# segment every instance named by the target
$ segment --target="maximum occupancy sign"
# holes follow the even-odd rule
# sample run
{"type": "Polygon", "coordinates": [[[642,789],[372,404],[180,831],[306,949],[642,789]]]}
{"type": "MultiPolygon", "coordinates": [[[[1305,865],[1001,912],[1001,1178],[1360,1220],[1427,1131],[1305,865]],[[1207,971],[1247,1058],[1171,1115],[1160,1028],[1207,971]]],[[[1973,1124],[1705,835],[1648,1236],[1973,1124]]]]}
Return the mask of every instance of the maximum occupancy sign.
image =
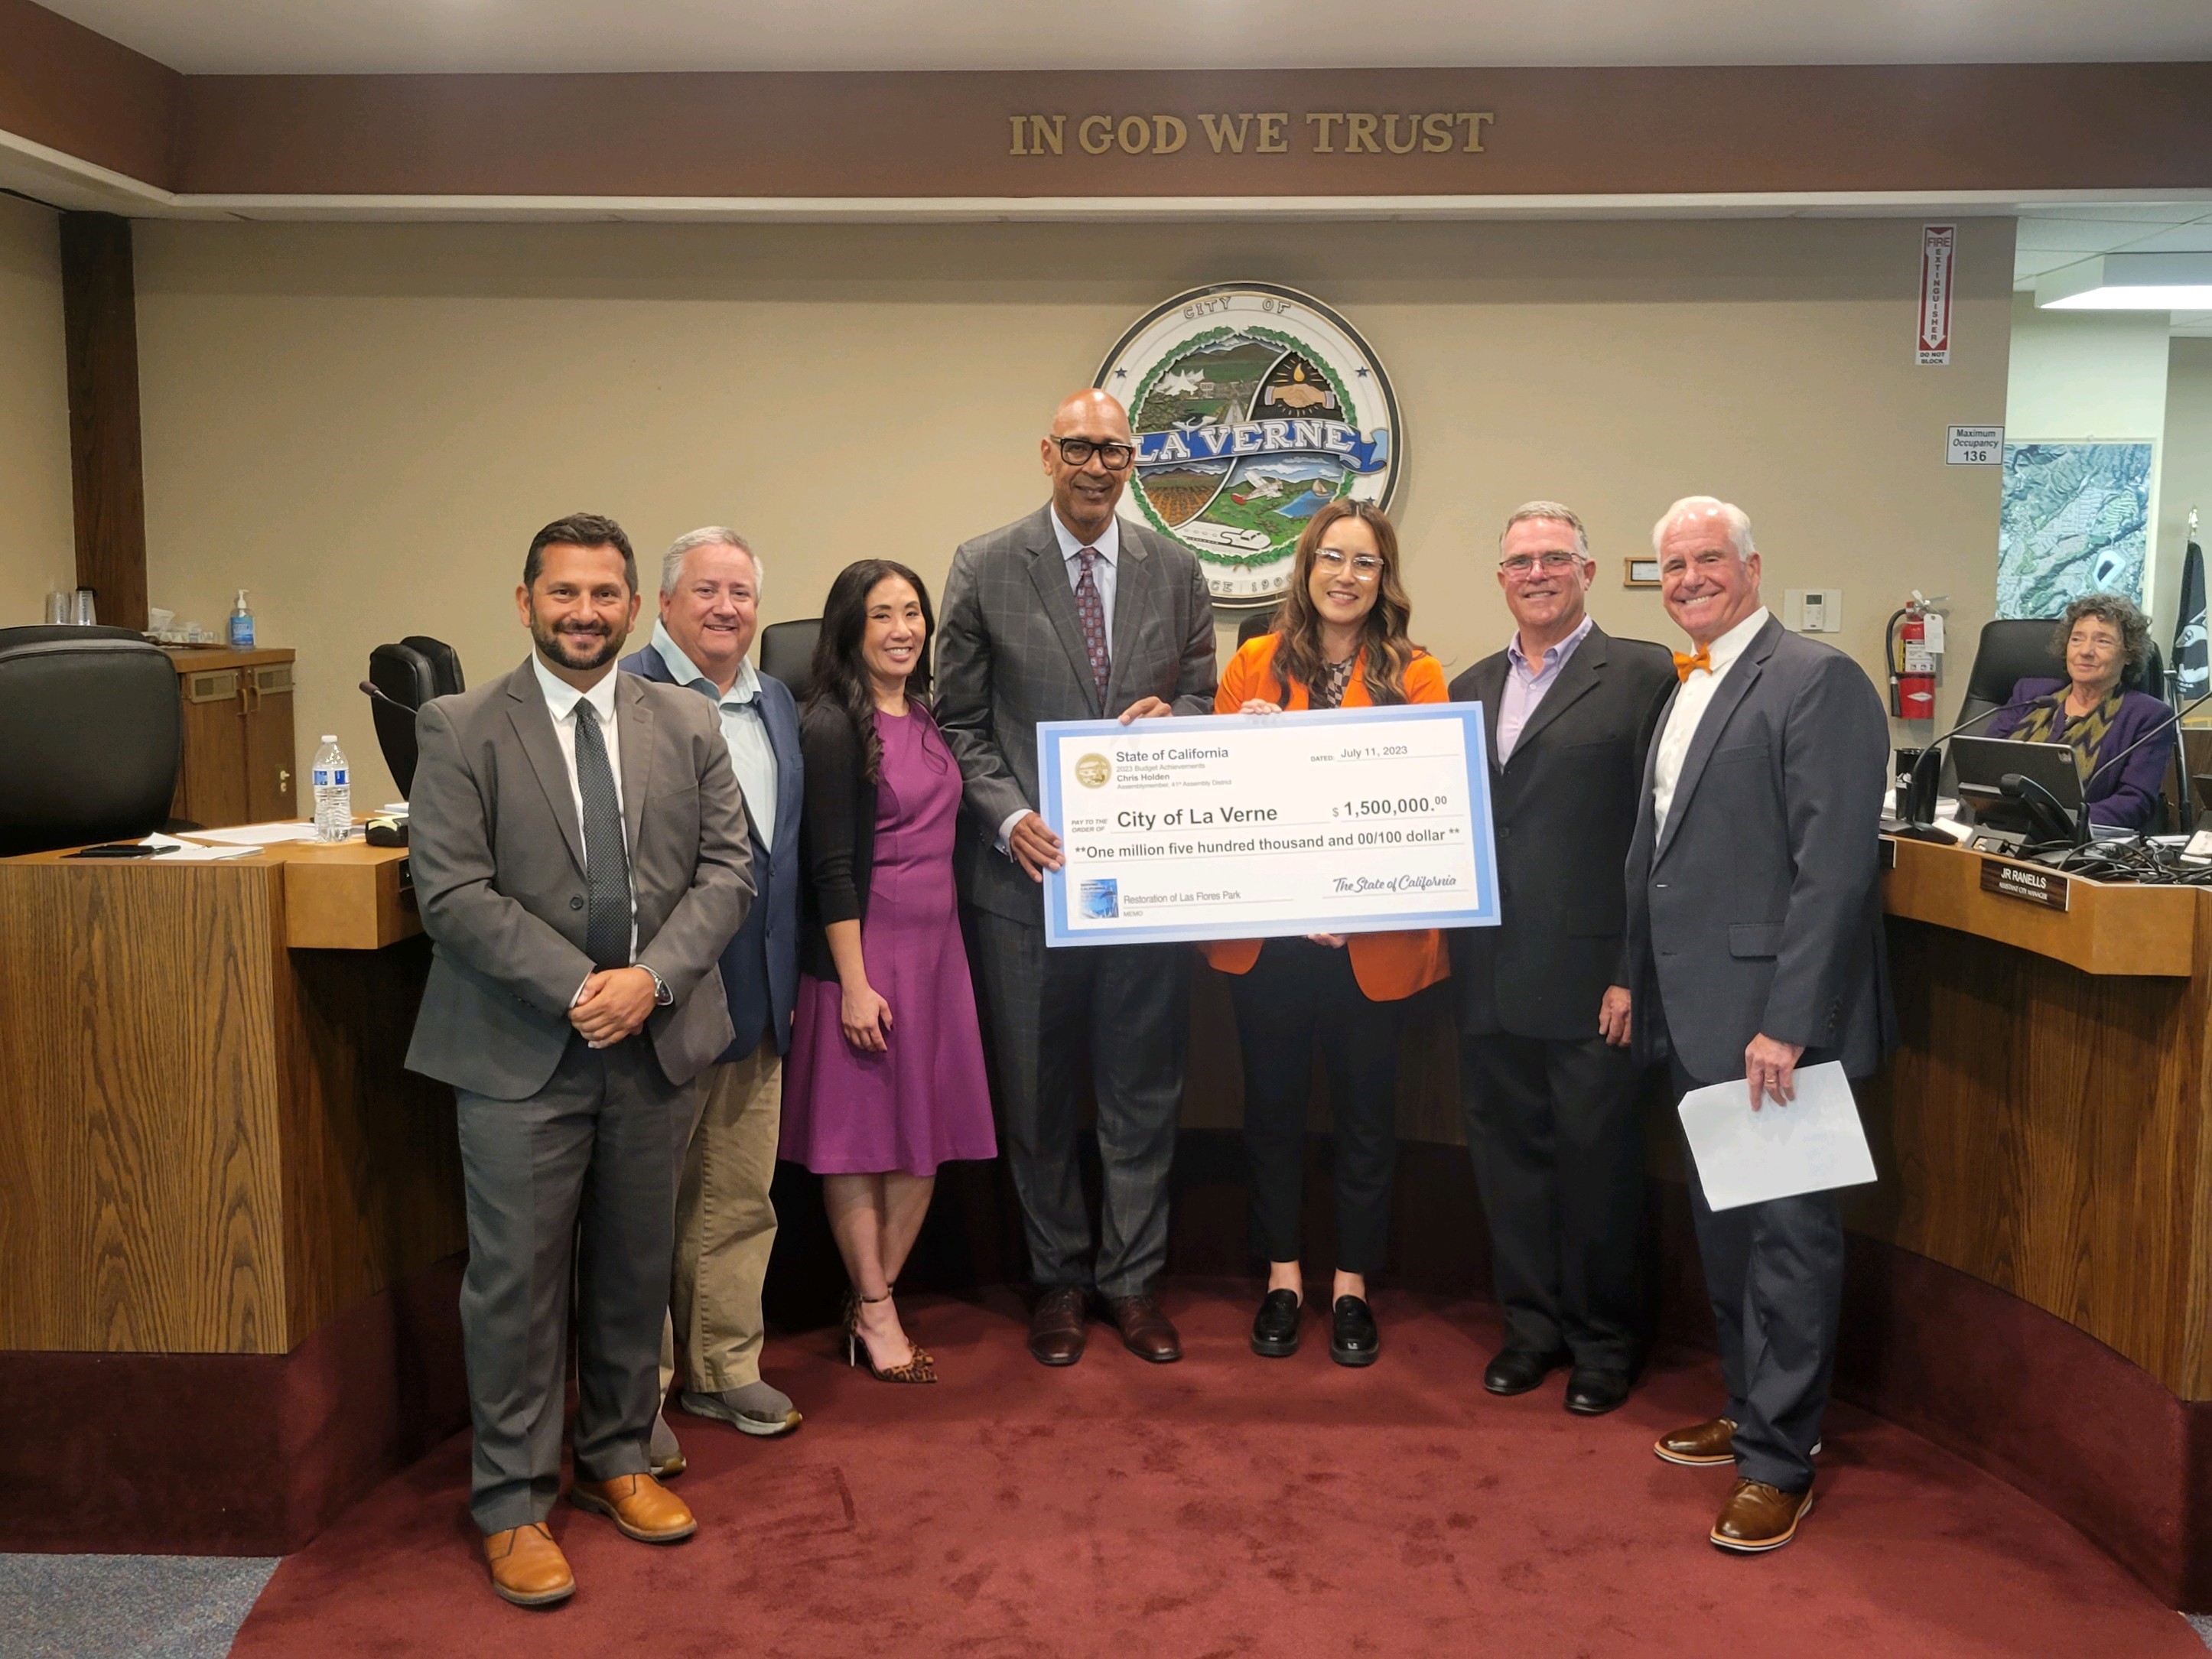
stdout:
{"type": "Polygon", "coordinates": [[[1173,537],[1200,559],[1217,605],[1231,610],[1273,605],[1287,585],[1296,538],[1316,508],[1342,495],[1390,505],[1404,457],[1397,403],[1379,361],[1346,319],[1305,294],[1267,283],[1236,283],[1195,289],[1164,302],[1134,325],[1108,355],[1095,382],[1127,407],[1138,446],[1135,473],[1120,506],[1123,514],[1173,537]]]}

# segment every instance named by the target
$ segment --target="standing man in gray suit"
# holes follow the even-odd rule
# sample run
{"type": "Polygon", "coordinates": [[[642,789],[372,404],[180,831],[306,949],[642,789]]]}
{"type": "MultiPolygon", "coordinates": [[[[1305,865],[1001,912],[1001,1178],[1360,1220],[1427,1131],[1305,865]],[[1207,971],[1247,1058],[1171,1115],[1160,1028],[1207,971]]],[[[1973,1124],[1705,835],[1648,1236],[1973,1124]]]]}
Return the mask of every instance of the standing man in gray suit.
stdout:
{"type": "MultiPolygon", "coordinates": [[[[1743,1079],[1749,1112],[1791,1101],[1797,1066],[1838,1060],[1852,1079],[1870,1075],[1894,1040],[1881,927],[1877,827],[1889,753],[1882,704],[1862,669],[1841,652],[1786,631],[1760,603],[1760,558],[1741,509],[1706,495],[1678,501],[1654,527],[1664,605],[1696,649],[1675,654],[1679,683],[1653,740],[1626,869],[1632,1036],[1639,1058],[1669,1060],[1676,1098],[1694,1088],[1743,1079]]],[[[1709,1535],[1724,1550],[1755,1553],[1787,1544],[1812,1504],[1813,1468],[1835,1358],[1845,1245],[1836,1194],[1817,1193],[1714,1212],[1691,1164],[1688,1188],[1729,1398],[1724,1415],[1663,1436],[1654,1447],[1661,1459],[1688,1466],[1733,1463],[1738,1478],[1709,1535]]]]}
{"type": "Polygon", "coordinates": [[[483,1533],[494,1589],[520,1606],[550,1605],[574,1593],[574,1577],[546,1523],[559,1487],[570,1291],[575,1285],[579,1398],[571,1500],[641,1542],[672,1542],[696,1530],[691,1511],[647,1471],[679,1182],[696,1079],[733,1038],[716,960],[743,921],[751,896],[746,819],[713,705],[690,690],[616,673],[616,660],[640,608],[635,559],[612,520],[580,514],[545,526],[531,543],[515,602],[535,650],[513,673],[465,694],[432,701],[419,713],[410,853],[418,903],[435,952],[406,1065],[455,1087],[470,1249],[459,1304],[474,1430],[471,1510],[483,1533]]]}
{"type": "Polygon", "coordinates": [[[948,578],[937,652],[938,721],[960,763],[976,836],[967,860],[969,896],[979,914],[982,967],[1009,1156],[1038,1289],[1028,1346],[1040,1364],[1070,1365],[1084,1352],[1088,1293],[1094,1286],[1130,1351],[1154,1363],[1180,1358],[1179,1336],[1152,1293],[1167,1249],[1169,1176],[1182,1092],[1189,981],[1188,951],[1176,945],[1045,949],[1041,883],[1061,862],[1060,837],[1036,811],[1038,721],[1211,714],[1217,670],[1211,599],[1197,560],[1172,540],[1115,515],[1136,453],[1125,410],[1095,389],[1066,398],[1039,448],[1052,502],[1025,518],[960,546],[948,578]],[[1096,1099],[1104,1205],[1095,1245],[1078,1161],[1079,1059],[1087,1052],[1096,1099]]]}

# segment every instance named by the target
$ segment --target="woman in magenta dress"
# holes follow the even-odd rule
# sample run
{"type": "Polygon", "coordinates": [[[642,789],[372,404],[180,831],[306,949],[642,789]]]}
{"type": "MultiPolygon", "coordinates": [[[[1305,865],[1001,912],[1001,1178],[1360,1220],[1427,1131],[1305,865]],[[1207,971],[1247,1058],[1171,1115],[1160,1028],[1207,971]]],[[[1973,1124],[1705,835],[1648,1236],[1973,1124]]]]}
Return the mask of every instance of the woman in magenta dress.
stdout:
{"type": "Polygon", "coordinates": [[[891,1288],[921,1226],[941,1163],[997,1154],[975,1003],[956,906],[952,854],[963,790],[961,771],[926,707],[933,615],[921,578],[894,562],[866,559],[849,566],[834,580],[824,610],[801,727],[806,793],[802,825],[802,969],[782,1110],[780,1154],[823,1176],[826,1210],[851,1282],[845,1328],[848,1360],[890,1382],[933,1382],[933,1362],[901,1328],[891,1288]]]}

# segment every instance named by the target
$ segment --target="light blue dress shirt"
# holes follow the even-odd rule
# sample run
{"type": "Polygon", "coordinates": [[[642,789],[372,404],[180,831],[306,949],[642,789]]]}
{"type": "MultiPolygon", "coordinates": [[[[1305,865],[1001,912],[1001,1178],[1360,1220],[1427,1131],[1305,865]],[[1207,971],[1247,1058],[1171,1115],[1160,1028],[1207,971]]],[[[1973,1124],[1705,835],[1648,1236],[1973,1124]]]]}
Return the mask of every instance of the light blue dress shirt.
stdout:
{"type": "Polygon", "coordinates": [[[664,623],[656,622],[652,642],[675,680],[706,695],[717,704],[720,726],[752,830],[764,848],[773,850],[778,779],[777,763],[760,702],[760,678],[749,659],[741,658],[730,692],[722,694],[709,678],[694,665],[668,633],[664,623]]]}
{"type": "Polygon", "coordinates": [[[1533,670],[1522,650],[1517,629],[1507,648],[1509,671],[1502,694],[1497,729],[1498,763],[1502,767],[1510,758],[1528,720],[1534,716],[1564,666],[1593,625],[1593,619],[1586,614],[1579,626],[1570,635],[1543,652],[1540,665],[1533,670]]]}

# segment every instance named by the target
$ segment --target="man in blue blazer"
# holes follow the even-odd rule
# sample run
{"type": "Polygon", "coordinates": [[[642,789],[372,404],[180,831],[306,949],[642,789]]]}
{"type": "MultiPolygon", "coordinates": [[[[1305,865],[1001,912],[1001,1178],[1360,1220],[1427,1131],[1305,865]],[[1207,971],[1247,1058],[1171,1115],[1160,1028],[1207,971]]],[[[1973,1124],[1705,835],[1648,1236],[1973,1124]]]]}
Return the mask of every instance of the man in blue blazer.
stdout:
{"type": "MultiPolygon", "coordinates": [[[[714,701],[747,811],[757,898],[720,958],[735,1041],[703,1077],[680,1189],[669,1325],[663,1340],[662,1395],[674,1377],[673,1332],[683,1329],[687,1357],[684,1409],[761,1437],[786,1434],[802,1420],[790,1399],[760,1378],[763,1283],[778,1223],[769,1195],[779,1142],[782,1056],[789,1046],[796,988],[802,765],[795,701],[785,685],[757,672],[747,659],[758,624],[761,564],[735,531],[712,526],[678,538],[663,557],[659,618],[650,646],[621,661],[621,669],[648,680],[688,686],[714,701]]],[[[659,1476],[680,1473],[685,1460],[665,1419],[657,1420],[650,1455],[659,1476]]]]}

